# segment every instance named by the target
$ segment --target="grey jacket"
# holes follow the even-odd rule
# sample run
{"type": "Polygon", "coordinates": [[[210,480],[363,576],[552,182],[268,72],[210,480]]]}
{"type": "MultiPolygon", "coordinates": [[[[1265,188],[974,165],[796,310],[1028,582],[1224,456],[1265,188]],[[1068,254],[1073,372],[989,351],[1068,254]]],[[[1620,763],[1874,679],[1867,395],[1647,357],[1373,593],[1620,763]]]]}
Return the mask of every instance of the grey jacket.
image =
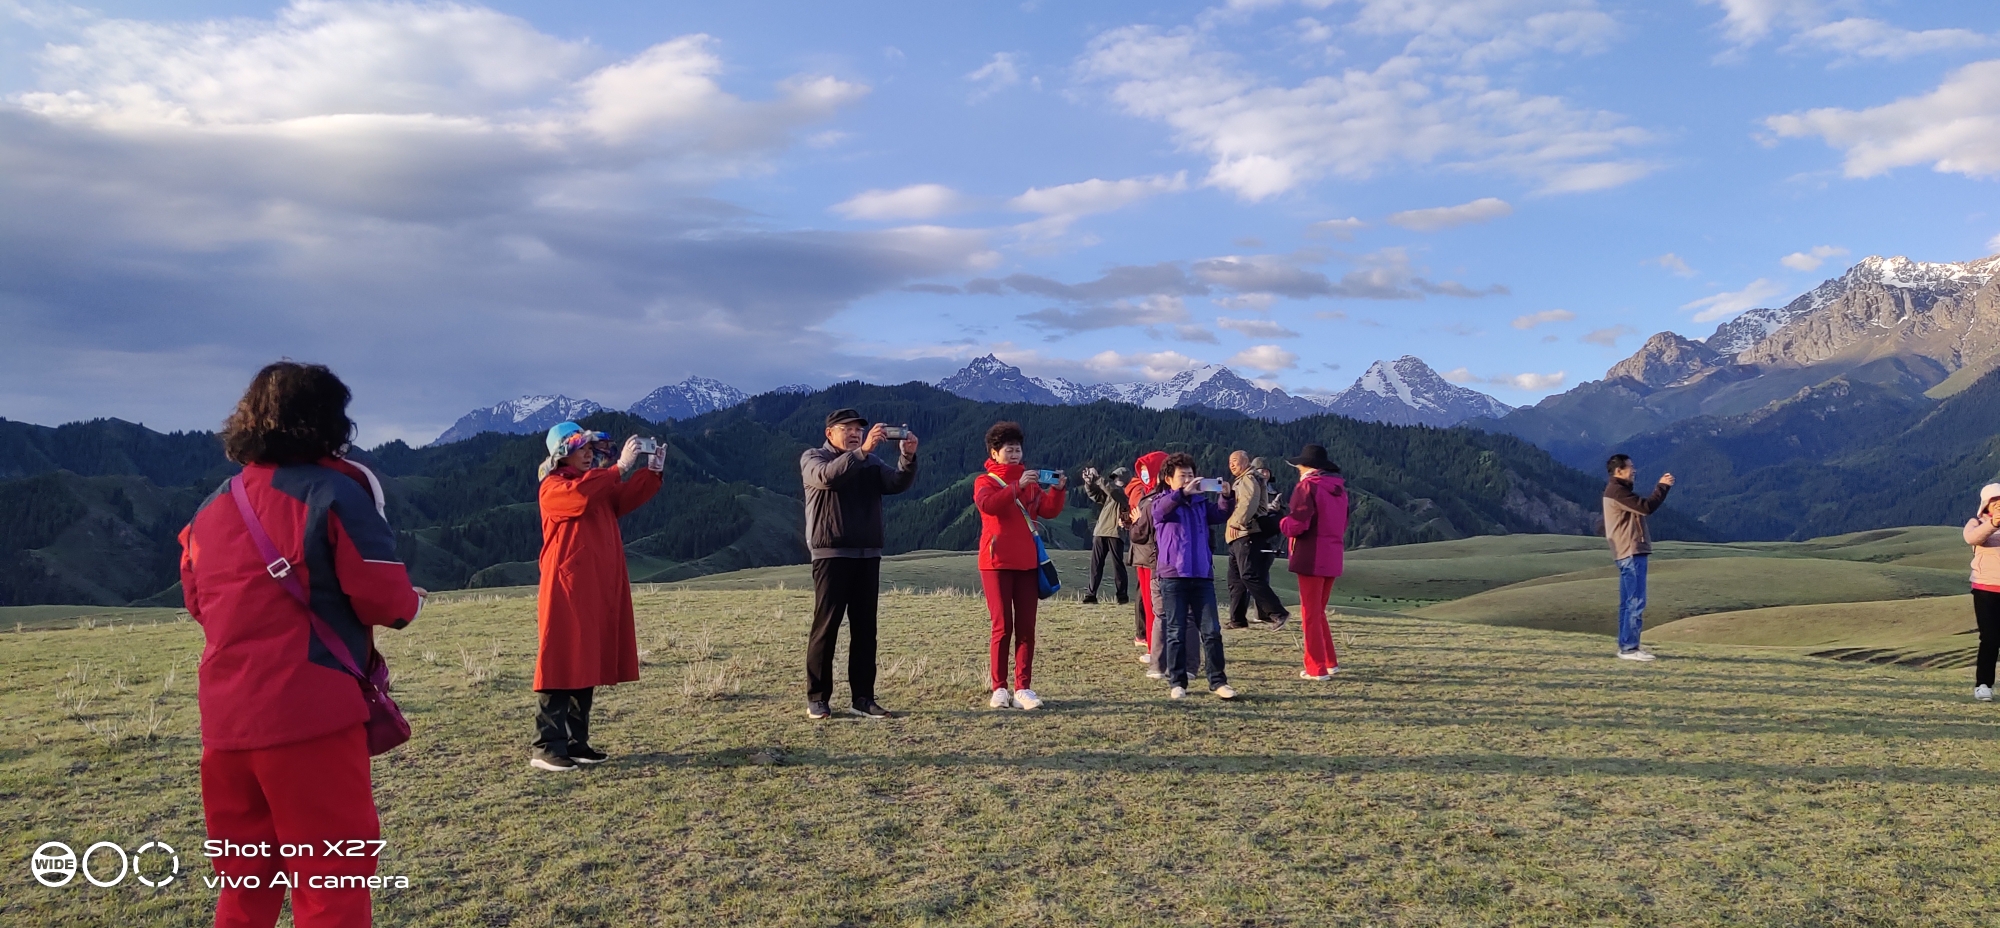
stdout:
{"type": "Polygon", "coordinates": [[[1125,510],[1125,499],[1123,487],[1110,475],[1104,475],[1093,481],[1085,482],[1084,489],[1089,500],[1100,508],[1093,534],[1097,537],[1118,537],[1123,529],[1121,523],[1125,510]]]}
{"type": "Polygon", "coordinates": [[[1650,497],[1642,498],[1636,495],[1631,481],[1610,478],[1605,488],[1602,501],[1605,533],[1615,560],[1650,554],[1651,548],[1647,517],[1658,510],[1671,489],[1665,484],[1656,485],[1650,497]]]}
{"type": "Polygon", "coordinates": [[[805,493],[806,540],[813,559],[880,557],[884,543],[882,496],[902,493],[911,487],[916,477],[916,459],[902,456],[894,469],[877,456],[859,451],[847,452],[826,444],[802,453],[800,464],[805,493]]]}
{"type": "Polygon", "coordinates": [[[1233,485],[1235,505],[1225,525],[1225,543],[1231,543],[1256,531],[1256,516],[1262,512],[1267,504],[1265,483],[1260,474],[1253,469],[1235,478],[1233,485]]]}

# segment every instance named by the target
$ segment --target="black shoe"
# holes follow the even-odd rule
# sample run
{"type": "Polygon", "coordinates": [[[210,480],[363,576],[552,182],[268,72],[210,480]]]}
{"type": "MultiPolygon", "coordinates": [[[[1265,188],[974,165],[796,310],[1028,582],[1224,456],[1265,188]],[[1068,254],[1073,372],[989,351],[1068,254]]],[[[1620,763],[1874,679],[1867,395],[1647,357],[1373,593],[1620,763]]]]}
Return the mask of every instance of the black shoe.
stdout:
{"type": "Polygon", "coordinates": [[[570,745],[568,755],[571,760],[580,764],[597,764],[608,760],[608,755],[598,751],[587,745],[570,745]]]}
{"type": "Polygon", "coordinates": [[[1098,601],[1094,593],[1087,593],[1082,597],[1081,602],[1083,604],[1096,604],[1098,601]]]}
{"type": "Polygon", "coordinates": [[[822,720],[830,717],[830,710],[827,700],[809,700],[807,714],[809,719],[822,720]]]}
{"type": "Polygon", "coordinates": [[[884,719],[893,717],[892,713],[880,706],[873,698],[854,703],[847,711],[849,714],[870,719],[884,719]]]}
{"type": "Polygon", "coordinates": [[[1233,621],[1223,626],[1224,628],[1235,629],[1245,629],[1249,627],[1249,623],[1246,621],[1239,622],[1237,621],[1233,621]]]}
{"type": "Polygon", "coordinates": [[[1122,606],[1129,604],[1129,599],[1125,596],[1119,596],[1116,600],[1116,604],[1122,606]]]}
{"type": "Polygon", "coordinates": [[[1275,631],[1282,630],[1285,626],[1289,618],[1289,614],[1280,614],[1276,616],[1259,622],[1259,627],[1264,630],[1275,631]]]}
{"type": "Polygon", "coordinates": [[[578,765],[570,758],[545,749],[536,749],[531,756],[530,766],[535,769],[551,772],[572,772],[578,769],[578,765]]]}

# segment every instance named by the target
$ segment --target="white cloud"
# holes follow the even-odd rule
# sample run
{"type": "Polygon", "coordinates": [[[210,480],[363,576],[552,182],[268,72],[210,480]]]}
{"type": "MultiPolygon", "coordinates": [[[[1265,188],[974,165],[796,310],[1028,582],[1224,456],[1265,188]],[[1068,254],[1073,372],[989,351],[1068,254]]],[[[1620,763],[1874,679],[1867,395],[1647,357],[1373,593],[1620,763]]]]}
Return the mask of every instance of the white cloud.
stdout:
{"type": "Polygon", "coordinates": [[[1640,263],[1657,265],[1680,277],[1691,277],[1696,276],[1698,272],[1683,259],[1672,251],[1651,259],[1647,259],[1640,263]]]}
{"type": "Polygon", "coordinates": [[[970,208],[973,204],[970,198],[947,186],[936,184],[918,184],[891,190],[871,189],[833,206],[832,211],[850,219],[885,220],[929,219],[970,208]]]}
{"type": "Polygon", "coordinates": [[[1352,69],[1285,87],[1245,70],[1201,31],[1132,26],[1107,31],[1094,39],[1079,66],[1083,75],[1111,82],[1110,98],[1128,113],[1167,124],[1183,147],[1206,155],[1213,163],[1204,182],[1250,201],[1264,200],[1326,175],[1360,179],[1395,165],[1430,165],[1459,170],[1493,171],[1529,178],[1549,192],[1570,192],[1614,186],[1649,172],[1652,166],[1623,155],[1651,137],[1607,112],[1575,109],[1559,97],[1527,95],[1457,69],[1458,59],[1396,56],[1372,71],[1352,69]]]}
{"type": "Polygon", "coordinates": [[[1511,322],[1512,327],[1518,330],[1531,330],[1541,325],[1550,323],[1570,321],[1576,318],[1576,313],[1562,309],[1552,309],[1517,317],[1511,322]]]}
{"type": "Polygon", "coordinates": [[[1207,363],[1179,352],[1169,351],[1124,353],[1106,350],[1091,356],[1083,362],[1085,369],[1097,376],[1112,379],[1135,375],[1150,381],[1165,380],[1183,371],[1203,366],[1207,363]]]}
{"type": "Polygon", "coordinates": [[[1530,392],[1546,391],[1562,385],[1566,380],[1566,371],[1559,371],[1548,374],[1533,373],[1505,374],[1486,376],[1475,375],[1464,366],[1440,374],[1445,380],[1463,385],[1480,384],[1510,388],[1530,392]]]}
{"type": "Polygon", "coordinates": [[[1357,0],[1358,11],[1348,28],[1362,34],[1390,37],[1409,36],[1402,55],[1458,63],[1467,67],[1480,67],[1542,53],[1589,54],[1604,51],[1619,32],[1616,20],[1597,8],[1594,0],[1357,0]]]}
{"type": "Polygon", "coordinates": [[[1427,232],[1451,228],[1462,225],[1481,223],[1511,215],[1514,207],[1499,198],[1486,197],[1455,206],[1418,209],[1392,213],[1386,218],[1390,224],[1410,230],[1427,232]]]}
{"type": "Polygon", "coordinates": [[[2000,253],[2000,234],[1997,234],[1985,244],[1989,253],[2000,253]]]}
{"type": "Polygon", "coordinates": [[[1787,255],[1779,260],[1782,265],[1796,271],[1807,272],[1815,270],[1823,264],[1827,259],[1848,254],[1848,249],[1835,246],[1821,245],[1813,248],[1806,252],[1795,252],[1787,255]]]}
{"type": "Polygon", "coordinates": [[[1351,240],[1358,231],[1367,227],[1367,223],[1355,217],[1349,217],[1342,219],[1334,219],[1312,223],[1307,228],[1308,233],[1327,235],[1343,240],[1351,240]]]}
{"type": "Polygon", "coordinates": [[[1864,110],[1825,108],[1766,118],[1765,125],[1782,137],[1817,137],[1844,153],[1843,173],[1852,178],[1874,177],[1900,167],[1929,163],[1935,171],[1981,177],[2000,175],[2000,59],[1971,64],[1952,73],[1932,92],[1864,110]]]}
{"type": "Polygon", "coordinates": [[[1230,357],[1226,363],[1230,365],[1247,368],[1269,374],[1277,371],[1296,367],[1298,359],[1297,354],[1275,345],[1265,344],[1247,348],[1230,357]]]}
{"type": "Polygon", "coordinates": [[[1612,326],[1593,330],[1582,336],[1580,340],[1586,343],[1609,348],[1614,347],[1621,338],[1637,334],[1637,330],[1631,326],[1624,324],[1619,324],[1612,326]]]}
{"type": "Polygon", "coordinates": [[[1719,293],[1683,304],[1680,308],[1684,310],[1697,310],[1692,321],[1707,322],[1732,316],[1761,305],[1771,298],[1782,293],[1783,287],[1767,279],[1758,278],[1739,291],[1719,293]]]}
{"type": "Polygon", "coordinates": [[[1068,334],[1119,327],[1169,325],[1188,322],[1189,315],[1180,296],[1156,294],[1135,300],[1123,299],[1071,308],[1053,307],[1021,315],[1020,319],[1032,326],[1061,334],[1068,334]]]}
{"type": "Polygon", "coordinates": [[[1218,327],[1235,332],[1249,338],[1299,338],[1302,334],[1292,330],[1275,321],[1266,319],[1244,319],[1228,317],[1220,317],[1215,321],[1218,327]]]}
{"type": "Polygon", "coordinates": [[[1032,188],[1008,201],[1006,205],[1016,211],[1048,215],[1077,216],[1116,210],[1161,193],[1176,192],[1186,189],[1185,171],[1170,175],[1160,175],[1110,181],[1094,178],[1084,181],[1045,188],[1032,188]]]}
{"type": "Polygon", "coordinates": [[[963,76],[967,80],[980,86],[972,93],[971,101],[978,102],[1020,82],[1020,76],[1015,53],[1000,52],[993,55],[985,65],[963,76]]]}
{"type": "Polygon", "coordinates": [[[1266,292],[1248,292],[1224,297],[1212,298],[1211,303],[1226,309],[1265,312],[1279,299],[1277,294],[1266,292]]]}
{"type": "Polygon", "coordinates": [[[1819,25],[1798,33],[1786,48],[1815,48],[1837,53],[1845,57],[1893,60],[1987,47],[1996,43],[1992,36],[1964,29],[1906,30],[1878,20],[1863,18],[1849,18],[1819,25]]]}
{"type": "Polygon", "coordinates": [[[1829,4],[1824,0],[1699,0],[1705,5],[1721,7],[1724,13],[1723,27],[1728,39],[1740,45],[1755,44],[1780,27],[1795,28],[1821,21],[1829,4]]]}

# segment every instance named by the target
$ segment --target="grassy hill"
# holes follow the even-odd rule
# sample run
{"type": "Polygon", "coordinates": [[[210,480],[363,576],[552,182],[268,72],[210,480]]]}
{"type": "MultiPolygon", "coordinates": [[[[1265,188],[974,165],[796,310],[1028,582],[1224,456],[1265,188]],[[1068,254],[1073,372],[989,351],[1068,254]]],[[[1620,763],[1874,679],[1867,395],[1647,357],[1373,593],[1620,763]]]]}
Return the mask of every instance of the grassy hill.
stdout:
{"type": "MultiPolygon", "coordinates": [[[[881,699],[909,717],[885,723],[804,720],[798,668],[811,603],[803,591],[659,592],[638,596],[643,679],[600,695],[597,731],[613,762],[560,778],[526,768],[534,626],[530,600],[473,592],[433,606],[415,627],[381,636],[417,736],[373,765],[387,842],[380,872],[411,877],[414,888],[377,895],[377,923],[396,926],[921,925],[1912,925],[1984,923],[2000,886],[2000,797],[1991,745],[1996,706],[1970,702],[1964,673],[1844,664],[1764,649],[1675,642],[1656,665],[1617,662],[1594,637],[1396,617],[1340,619],[1335,630],[1348,672],[1329,685],[1299,680],[1296,634],[1229,633],[1230,676],[1245,698],[1226,704],[1202,693],[1178,704],[1140,674],[1122,625],[1072,603],[1046,609],[1036,682],[1049,707],[1035,714],[982,709],[986,622],[976,597],[902,594],[884,598],[881,699]]],[[[183,878],[162,889],[43,889],[24,880],[0,898],[0,924],[205,924],[214,898],[203,885],[193,674],[200,630],[183,622],[0,635],[0,819],[17,860],[42,840],[164,840],[182,850],[183,878]]]]}

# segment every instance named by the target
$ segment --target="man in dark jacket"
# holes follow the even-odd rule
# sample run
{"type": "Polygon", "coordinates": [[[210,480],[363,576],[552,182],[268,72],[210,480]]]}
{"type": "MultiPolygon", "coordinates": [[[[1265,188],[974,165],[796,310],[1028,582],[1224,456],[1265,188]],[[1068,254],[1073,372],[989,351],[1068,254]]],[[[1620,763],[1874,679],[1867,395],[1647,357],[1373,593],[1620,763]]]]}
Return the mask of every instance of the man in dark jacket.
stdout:
{"type": "Polygon", "coordinates": [[[1254,601],[1259,627],[1271,630],[1282,629],[1289,615],[1269,582],[1269,572],[1273,559],[1269,538],[1258,518],[1268,512],[1269,496],[1260,458],[1254,460],[1245,450],[1232,452],[1228,462],[1233,481],[1234,507],[1224,528],[1229,560],[1227,579],[1230,607],[1228,628],[1249,628],[1248,611],[1254,601]]]}
{"type": "Polygon", "coordinates": [[[1082,601],[1087,604],[1097,603],[1096,592],[1101,582],[1105,565],[1108,559],[1114,570],[1114,589],[1117,605],[1128,604],[1128,583],[1124,557],[1125,539],[1123,534],[1128,520],[1125,493],[1128,470],[1119,466],[1107,476],[1100,476],[1093,467],[1083,472],[1085,493],[1091,502],[1100,508],[1093,534],[1093,548],[1088,581],[1082,601]]]}
{"type": "Polygon", "coordinates": [[[846,614],[851,636],[848,674],[852,699],[850,714],[876,719],[890,716],[875,700],[878,594],[881,552],[884,544],[882,496],[906,492],[915,481],[918,440],[912,432],[901,438],[899,463],[894,469],[872,452],[889,438],[882,424],[871,425],[853,409],[843,408],[826,416],[826,444],[803,452],[800,463],[805,493],[806,536],[812,559],[815,607],[807,654],[808,716],[816,720],[828,717],[832,682],[832,664],[841,617],[846,614]]]}
{"type": "Polygon", "coordinates": [[[1640,498],[1633,489],[1637,469],[1628,455],[1616,454],[1607,460],[1608,481],[1602,499],[1605,534],[1619,570],[1620,586],[1618,656],[1622,659],[1651,662],[1656,657],[1640,648],[1643,613],[1646,603],[1647,562],[1650,554],[1650,536],[1646,521],[1663,503],[1675,481],[1671,473],[1664,474],[1648,497],[1640,498]]]}

